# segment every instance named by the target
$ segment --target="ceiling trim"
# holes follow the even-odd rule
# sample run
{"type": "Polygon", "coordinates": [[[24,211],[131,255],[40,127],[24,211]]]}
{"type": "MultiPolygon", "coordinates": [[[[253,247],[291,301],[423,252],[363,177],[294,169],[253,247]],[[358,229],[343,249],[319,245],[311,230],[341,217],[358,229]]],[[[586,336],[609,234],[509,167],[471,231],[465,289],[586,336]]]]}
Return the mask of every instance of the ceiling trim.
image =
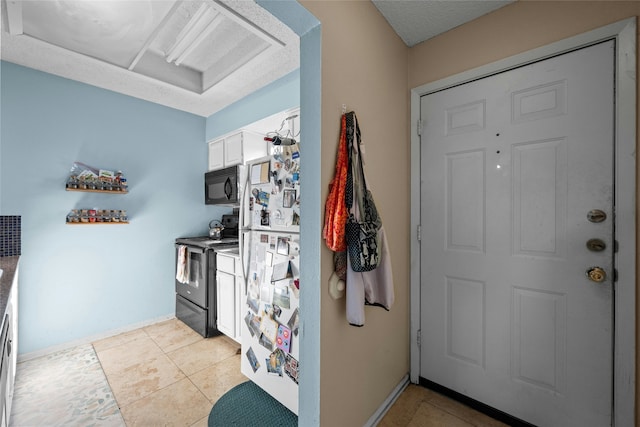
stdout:
{"type": "Polygon", "coordinates": [[[162,29],[167,23],[181,4],[183,0],[180,0],[175,3],[160,23],[147,39],[137,55],[131,63],[128,68],[131,72],[150,46],[154,40],[155,40],[162,29]]]}
{"type": "Polygon", "coordinates": [[[23,34],[22,4],[22,0],[6,0],[7,10],[7,14],[9,30],[9,33],[13,35],[18,35],[23,34]]]}

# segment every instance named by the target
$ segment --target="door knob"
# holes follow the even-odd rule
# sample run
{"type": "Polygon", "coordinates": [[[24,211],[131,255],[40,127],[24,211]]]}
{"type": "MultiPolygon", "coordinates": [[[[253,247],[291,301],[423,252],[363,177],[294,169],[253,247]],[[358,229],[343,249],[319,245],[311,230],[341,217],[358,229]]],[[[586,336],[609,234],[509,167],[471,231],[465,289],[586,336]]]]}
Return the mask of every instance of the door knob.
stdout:
{"type": "Polygon", "coordinates": [[[589,268],[586,273],[588,278],[592,281],[598,283],[599,283],[603,282],[606,278],[606,272],[600,267],[595,266],[590,268],[589,268]]]}

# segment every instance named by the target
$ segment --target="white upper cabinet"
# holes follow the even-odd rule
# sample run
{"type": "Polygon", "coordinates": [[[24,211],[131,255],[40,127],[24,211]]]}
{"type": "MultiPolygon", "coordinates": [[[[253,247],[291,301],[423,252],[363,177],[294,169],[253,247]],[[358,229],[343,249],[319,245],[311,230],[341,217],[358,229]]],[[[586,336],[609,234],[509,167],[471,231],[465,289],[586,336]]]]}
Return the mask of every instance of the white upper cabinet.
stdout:
{"type": "MultiPolygon", "coordinates": [[[[244,140],[252,139],[246,132],[242,133],[238,133],[230,136],[224,139],[224,162],[225,166],[230,166],[243,163],[244,140]]],[[[263,140],[262,144],[265,145],[264,140],[263,140]]],[[[247,146],[249,143],[247,141],[247,146]]]]}
{"type": "Polygon", "coordinates": [[[268,147],[263,135],[258,133],[244,130],[232,133],[218,139],[209,142],[208,169],[209,171],[223,168],[243,163],[250,160],[268,155],[268,147]]]}
{"type": "Polygon", "coordinates": [[[221,140],[211,141],[207,144],[209,145],[208,152],[208,171],[224,168],[224,141],[222,138],[221,140]]]}

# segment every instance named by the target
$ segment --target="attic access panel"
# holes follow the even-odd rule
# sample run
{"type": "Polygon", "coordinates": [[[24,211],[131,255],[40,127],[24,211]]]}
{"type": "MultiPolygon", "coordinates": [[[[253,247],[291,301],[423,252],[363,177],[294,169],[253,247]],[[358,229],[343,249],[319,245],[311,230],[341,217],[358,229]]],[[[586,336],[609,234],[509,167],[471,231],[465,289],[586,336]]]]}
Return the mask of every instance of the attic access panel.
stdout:
{"type": "MultiPolygon", "coordinates": [[[[128,67],[144,44],[149,35],[171,8],[171,3],[163,2],[117,2],[117,7],[104,1],[7,1],[8,10],[21,6],[23,34],[57,46],[99,59],[124,68],[128,67]]],[[[12,15],[9,14],[9,26],[12,31],[12,15]]]]}
{"type": "Polygon", "coordinates": [[[285,43],[269,33],[268,28],[263,28],[257,23],[252,22],[219,0],[158,1],[154,0],[123,2],[84,0],[55,1],[34,1],[6,0],[10,32],[14,34],[17,27],[23,34],[56,46],[95,58],[119,67],[201,94],[222,81],[226,77],[272,50],[284,47],[285,43]]]}

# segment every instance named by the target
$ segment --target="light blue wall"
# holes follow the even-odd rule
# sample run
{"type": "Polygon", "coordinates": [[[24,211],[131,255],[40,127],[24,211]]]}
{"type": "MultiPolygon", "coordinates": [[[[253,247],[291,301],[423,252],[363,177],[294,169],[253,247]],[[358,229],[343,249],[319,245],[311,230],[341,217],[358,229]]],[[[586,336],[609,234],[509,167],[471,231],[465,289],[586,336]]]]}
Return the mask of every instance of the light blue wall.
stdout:
{"type": "Polygon", "coordinates": [[[321,372],[320,329],[321,300],[320,265],[321,232],[324,201],[320,199],[321,189],[321,38],[320,22],[295,0],[257,0],[258,4],[275,16],[300,36],[300,69],[208,118],[206,135],[208,140],[280,111],[299,106],[301,110],[301,164],[305,190],[301,193],[301,246],[301,282],[305,286],[301,296],[301,346],[300,350],[301,372],[299,395],[299,413],[298,424],[304,426],[320,426],[320,376],[321,372]]]}
{"type": "Polygon", "coordinates": [[[263,7],[287,25],[300,36],[300,78],[301,136],[302,146],[301,166],[304,189],[301,195],[301,269],[301,282],[303,286],[300,303],[301,344],[300,351],[301,368],[299,394],[299,413],[298,424],[302,426],[319,426],[321,415],[321,293],[326,287],[320,282],[321,246],[321,234],[324,200],[321,200],[321,145],[322,141],[321,124],[321,72],[322,68],[321,45],[321,26],[319,21],[295,0],[257,0],[258,4],[263,7]]]}
{"type": "Polygon", "coordinates": [[[21,344],[20,352],[30,351],[173,312],[173,238],[178,235],[194,234],[211,215],[212,211],[200,203],[201,172],[206,166],[206,148],[202,142],[279,111],[301,106],[301,137],[308,147],[304,163],[305,192],[302,203],[301,239],[306,247],[300,258],[305,266],[300,275],[307,290],[301,295],[301,359],[305,361],[301,375],[299,424],[311,426],[320,424],[320,240],[322,205],[320,198],[321,92],[320,22],[296,1],[258,0],[259,4],[280,19],[301,37],[301,69],[276,82],[282,92],[269,92],[276,86],[263,89],[206,120],[200,118],[4,63],[2,71],[0,194],[0,213],[23,214],[29,212],[26,231],[30,254],[23,256],[20,338],[29,339],[30,349],[21,344]],[[65,194],[62,187],[70,163],[81,155],[86,162],[120,168],[126,172],[132,186],[131,194],[123,197],[132,217],[132,225],[112,228],[91,228],[64,226],[63,218],[67,210],[81,203],[76,194],[65,194]],[[38,172],[27,180],[30,185],[45,184],[45,190],[17,190],[13,176],[20,167],[14,161],[31,160],[30,148],[20,148],[22,140],[33,140],[34,145],[54,154],[38,161],[38,172]],[[126,153],[109,155],[106,149],[88,149],[96,141],[107,141],[126,153]],[[37,129],[28,129],[53,112],[55,119],[37,129]],[[71,152],[63,155],[48,144],[59,144],[71,152]],[[129,128],[138,129],[141,137],[129,137],[129,128]],[[31,83],[39,83],[47,94],[40,94],[31,83]],[[77,135],[76,124],[88,131],[86,135],[77,135]],[[102,242],[100,255],[87,248],[97,247],[102,242]],[[74,106],[79,95],[84,106],[74,106]],[[5,122],[16,119],[16,123],[6,127],[5,122]],[[114,111],[105,111],[105,101],[114,111]],[[3,140],[10,136],[12,140],[6,145],[3,140]],[[82,125],[87,119],[92,126],[82,125]],[[81,98],[90,93],[89,100],[81,98]]]}
{"type": "Polygon", "coordinates": [[[206,137],[208,141],[214,138],[245,126],[261,119],[286,110],[300,106],[300,71],[297,69],[265,87],[234,103],[208,118],[206,126],[206,137]]]}
{"type": "Polygon", "coordinates": [[[3,62],[1,80],[1,119],[0,214],[22,215],[22,252],[20,278],[19,354],[28,353],[171,315],[174,311],[174,239],[179,236],[206,234],[208,221],[219,217],[229,209],[203,205],[203,174],[206,168],[205,118],[186,113],[12,64],[3,62]],[[123,170],[130,183],[130,194],[114,195],[66,192],[64,186],[71,164],[77,160],[98,167],[123,170]],[[65,216],[70,209],[83,207],[126,209],[131,219],[130,225],[65,226],[65,216]]]}

